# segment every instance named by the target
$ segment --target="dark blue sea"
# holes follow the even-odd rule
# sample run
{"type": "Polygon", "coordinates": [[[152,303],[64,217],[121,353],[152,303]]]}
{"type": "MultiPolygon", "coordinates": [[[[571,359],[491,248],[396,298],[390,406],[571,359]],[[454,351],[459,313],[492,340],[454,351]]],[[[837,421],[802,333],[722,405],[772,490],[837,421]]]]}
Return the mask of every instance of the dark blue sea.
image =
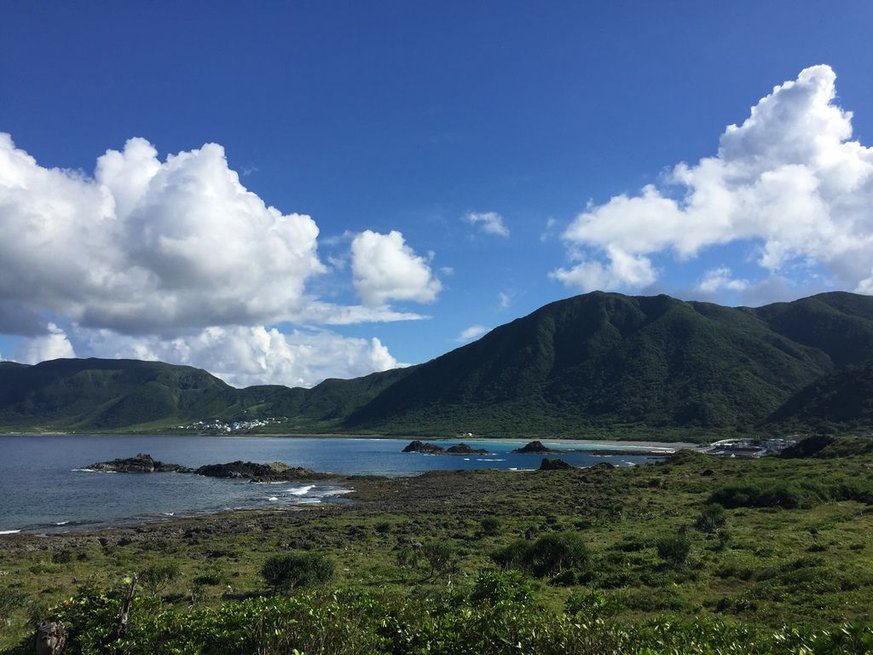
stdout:
{"type": "MultiPolygon", "coordinates": [[[[525,443],[521,440],[465,441],[475,448],[488,448],[490,455],[457,456],[408,454],[400,452],[410,439],[165,436],[0,436],[0,535],[19,531],[45,533],[98,528],[111,525],[138,523],[226,510],[262,508],[292,508],[305,504],[342,501],[345,489],[334,481],[311,484],[284,483],[262,484],[176,473],[144,474],[103,473],[86,470],[91,463],[147,453],[162,461],[191,467],[240,460],[263,462],[279,461],[324,472],[394,476],[412,475],[431,470],[489,468],[524,470],[538,467],[541,458],[534,455],[520,455],[509,452],[525,443]]],[[[640,455],[638,447],[614,443],[593,445],[561,441],[544,443],[556,449],[586,448],[585,452],[568,452],[561,457],[576,466],[589,466],[603,460],[624,467],[653,461],[653,457],[640,455]],[[597,448],[626,449],[627,455],[597,455],[597,448]]],[[[437,443],[448,445],[459,442],[455,439],[437,443]]]]}

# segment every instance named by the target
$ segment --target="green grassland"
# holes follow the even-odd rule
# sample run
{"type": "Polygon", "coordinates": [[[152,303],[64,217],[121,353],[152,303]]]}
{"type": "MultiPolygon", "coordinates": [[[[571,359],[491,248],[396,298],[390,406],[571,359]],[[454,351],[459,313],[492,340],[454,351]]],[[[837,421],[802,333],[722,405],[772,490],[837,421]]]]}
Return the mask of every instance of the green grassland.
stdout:
{"type": "Polygon", "coordinates": [[[303,511],[237,513],[87,534],[38,538],[18,535],[0,540],[0,652],[16,653],[36,621],[56,613],[81,632],[72,652],[89,652],[86,640],[110,630],[126,580],[138,573],[141,581],[131,611],[130,637],[105,652],[240,652],[293,653],[387,652],[391,653],[518,652],[760,653],[867,652],[873,643],[873,454],[794,459],[727,460],[683,452],[662,464],[632,468],[521,472],[492,471],[436,472],[412,478],[356,478],[345,482],[356,489],[351,501],[303,511]],[[309,552],[323,555],[335,564],[331,581],[275,596],[260,574],[265,561],[278,554],[309,552]],[[578,549],[557,564],[521,557],[509,571],[497,573],[506,555],[558,543],[578,549]],[[711,508],[716,498],[728,509],[711,508]]]}

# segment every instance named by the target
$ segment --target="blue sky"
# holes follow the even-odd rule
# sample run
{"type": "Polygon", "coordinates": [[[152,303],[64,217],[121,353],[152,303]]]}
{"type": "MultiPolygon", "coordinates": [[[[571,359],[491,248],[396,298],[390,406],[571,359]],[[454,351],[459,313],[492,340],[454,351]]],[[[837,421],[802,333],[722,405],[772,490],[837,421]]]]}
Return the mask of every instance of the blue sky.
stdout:
{"type": "Polygon", "coordinates": [[[0,13],[0,174],[0,358],[31,362],[68,355],[154,358],[201,366],[238,385],[262,382],[304,385],[427,360],[556,299],[596,289],[755,305],[836,289],[873,293],[873,91],[872,4],[865,2],[640,2],[259,2],[4,3],[0,13]]]}

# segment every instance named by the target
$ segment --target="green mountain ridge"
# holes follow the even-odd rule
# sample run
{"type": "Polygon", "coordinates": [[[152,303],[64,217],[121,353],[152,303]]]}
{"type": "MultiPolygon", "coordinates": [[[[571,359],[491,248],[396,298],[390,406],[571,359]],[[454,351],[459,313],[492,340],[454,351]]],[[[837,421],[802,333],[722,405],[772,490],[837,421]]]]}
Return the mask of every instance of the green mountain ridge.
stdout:
{"type": "Polygon", "coordinates": [[[201,420],[283,417],[280,427],[283,431],[450,435],[459,432],[512,436],[613,436],[619,433],[644,435],[681,431],[719,432],[813,428],[865,427],[873,423],[873,297],[837,292],[756,308],[731,308],[709,303],[681,301],[667,296],[637,297],[595,292],[552,303],[491,331],[482,338],[424,364],[348,380],[328,379],[309,390],[271,385],[234,389],[201,369],[135,360],[56,360],[31,366],[0,362],[0,429],[11,430],[142,430],[164,428],[201,420]]]}

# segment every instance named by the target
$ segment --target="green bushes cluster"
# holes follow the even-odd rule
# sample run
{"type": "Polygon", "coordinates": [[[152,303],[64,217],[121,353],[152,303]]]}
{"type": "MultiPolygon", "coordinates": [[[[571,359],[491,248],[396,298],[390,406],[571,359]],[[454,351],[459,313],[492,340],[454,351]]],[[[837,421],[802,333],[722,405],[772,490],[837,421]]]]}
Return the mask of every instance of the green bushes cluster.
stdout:
{"type": "Polygon", "coordinates": [[[328,581],[334,576],[335,565],[332,560],[318,553],[293,553],[276,555],[267,559],[261,570],[261,574],[265,581],[272,589],[274,594],[280,591],[292,592],[299,587],[310,586],[328,581]]]}
{"type": "Polygon", "coordinates": [[[574,532],[547,533],[535,541],[517,540],[492,554],[493,561],[503,568],[524,570],[538,577],[549,577],[558,576],[567,571],[586,569],[590,560],[590,554],[586,544],[580,533],[574,532]]]}
{"type": "MultiPolygon", "coordinates": [[[[776,631],[707,618],[662,618],[639,624],[622,625],[602,619],[611,615],[610,601],[599,595],[573,595],[565,613],[552,612],[535,603],[525,591],[526,581],[516,572],[482,572],[470,590],[423,596],[394,593],[366,593],[343,590],[304,590],[294,596],[261,597],[225,602],[217,608],[182,609],[161,604],[154,598],[135,598],[128,628],[123,638],[101,645],[116,623],[123,590],[107,594],[86,590],[53,610],[53,618],[65,624],[69,638],[68,655],[95,655],[99,652],[120,655],[168,655],[173,654],[218,655],[315,653],[391,655],[496,655],[530,653],[542,655],[665,655],[669,654],[698,655],[717,653],[726,655],[855,654],[873,650],[873,631],[869,626],[850,624],[834,631],[790,627],[776,631]]],[[[6,654],[17,655],[34,652],[29,640],[6,654]]]]}
{"type": "Polygon", "coordinates": [[[716,503],[726,508],[753,507],[779,507],[787,509],[808,509],[825,502],[852,500],[873,505],[873,483],[870,479],[835,476],[830,478],[815,480],[738,483],[725,486],[712,493],[708,500],[709,503],[716,503]]]}

